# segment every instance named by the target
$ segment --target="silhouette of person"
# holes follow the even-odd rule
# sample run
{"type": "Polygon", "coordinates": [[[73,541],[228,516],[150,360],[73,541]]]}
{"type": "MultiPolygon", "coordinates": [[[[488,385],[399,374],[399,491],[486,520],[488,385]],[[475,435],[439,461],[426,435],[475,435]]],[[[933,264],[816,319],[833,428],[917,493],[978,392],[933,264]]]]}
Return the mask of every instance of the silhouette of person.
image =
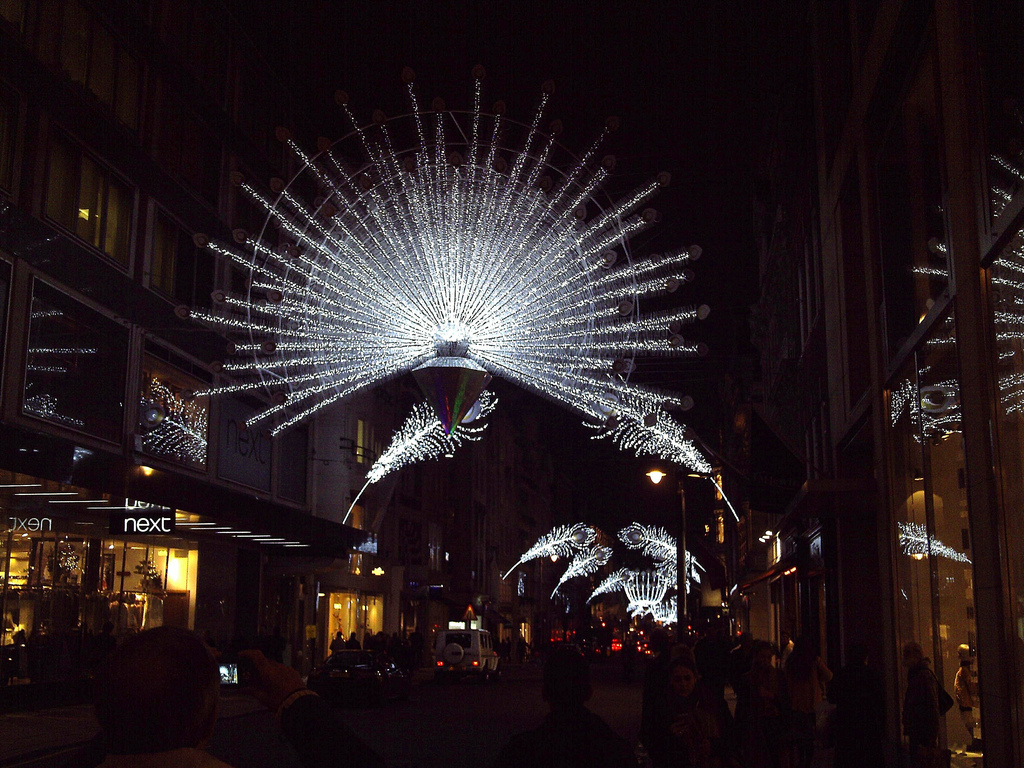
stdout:
{"type": "Polygon", "coordinates": [[[734,740],[732,736],[732,720],[724,698],[715,698],[702,683],[692,654],[684,651],[674,658],[667,672],[668,682],[662,698],[654,703],[652,715],[655,728],[649,737],[650,743],[645,742],[654,768],[716,768],[733,763],[734,740]]]}
{"type": "MultiPolygon", "coordinates": [[[[218,664],[209,648],[194,633],[175,627],[158,627],[131,637],[109,656],[97,681],[95,712],[101,731],[94,740],[74,756],[68,766],[113,768],[231,768],[204,750],[215,728],[220,687],[218,664]]],[[[277,712],[283,734],[306,768],[353,764],[366,768],[384,765],[381,759],[345,725],[334,718],[328,705],[305,686],[295,670],[267,659],[260,651],[248,650],[239,654],[251,664],[255,681],[245,691],[277,712]]]]}
{"type": "Polygon", "coordinates": [[[346,644],[346,648],[358,650],[362,647],[357,637],[355,632],[353,631],[350,636],[346,644]]]}
{"type": "Polygon", "coordinates": [[[333,653],[342,650],[346,648],[346,642],[344,638],[343,632],[338,630],[335,637],[330,644],[330,651],[333,653]]]}
{"type": "Polygon", "coordinates": [[[939,729],[938,684],[935,676],[930,667],[930,660],[924,657],[922,647],[916,642],[911,641],[905,644],[903,650],[903,660],[908,676],[908,684],[904,699],[902,719],[905,734],[908,740],[912,766],[927,765],[931,757],[931,751],[936,745],[939,729]]]}
{"type": "Polygon", "coordinates": [[[832,678],[832,673],[818,654],[814,639],[808,635],[802,635],[796,640],[785,664],[785,671],[792,715],[793,738],[797,748],[798,768],[810,768],[815,750],[815,729],[817,708],[824,696],[824,687],[832,678]]]}
{"type": "Polygon", "coordinates": [[[519,768],[523,766],[558,766],[562,768],[636,768],[637,762],[629,742],[617,734],[598,716],[585,707],[592,694],[588,663],[584,656],[575,648],[561,647],[551,653],[544,666],[543,697],[550,707],[550,712],[538,728],[513,736],[501,751],[492,768],[519,768]]]}
{"type": "Polygon", "coordinates": [[[865,644],[851,646],[848,656],[848,663],[836,673],[830,688],[830,699],[836,707],[832,717],[832,734],[834,738],[834,768],[860,768],[873,765],[884,766],[883,744],[885,723],[885,693],[881,677],[875,669],[868,665],[868,652],[865,644]]]}

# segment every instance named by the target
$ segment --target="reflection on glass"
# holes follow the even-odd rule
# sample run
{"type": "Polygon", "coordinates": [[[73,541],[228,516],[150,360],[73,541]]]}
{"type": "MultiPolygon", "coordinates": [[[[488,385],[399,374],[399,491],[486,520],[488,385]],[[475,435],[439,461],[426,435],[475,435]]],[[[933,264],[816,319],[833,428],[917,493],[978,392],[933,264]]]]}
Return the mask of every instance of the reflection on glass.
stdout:
{"type": "Polygon", "coordinates": [[[148,371],[144,371],[140,405],[138,430],[141,436],[142,448],[146,453],[201,468],[206,464],[208,424],[208,399],[191,396],[198,385],[169,367],[147,360],[148,371]]]}
{"type": "MultiPolygon", "coordinates": [[[[1018,232],[991,267],[989,277],[991,288],[991,309],[997,356],[995,363],[999,382],[999,395],[996,426],[998,438],[999,471],[1003,508],[1003,540],[1007,555],[1008,624],[1013,630],[1013,653],[1017,679],[1024,679],[1024,230],[1018,232]]],[[[1024,718],[1024,688],[1018,686],[1015,694],[1018,700],[1011,708],[1024,718]]],[[[1019,731],[1024,731],[1024,719],[1019,722],[1019,731]]]]}
{"type": "Polygon", "coordinates": [[[33,286],[30,330],[25,371],[25,387],[22,408],[26,414],[113,441],[120,440],[125,369],[127,357],[127,330],[43,283],[36,281],[33,286]]]}
{"type": "MultiPolygon", "coordinates": [[[[895,535],[904,556],[896,558],[897,598],[900,642],[919,641],[946,690],[952,690],[960,667],[961,646],[966,646],[972,656],[977,644],[973,594],[973,572],[961,427],[961,411],[954,317],[937,320],[929,337],[903,368],[890,397],[892,474],[891,485],[895,502],[895,535]]],[[[957,718],[946,718],[946,741],[951,748],[964,748],[973,741],[957,718]]]]}

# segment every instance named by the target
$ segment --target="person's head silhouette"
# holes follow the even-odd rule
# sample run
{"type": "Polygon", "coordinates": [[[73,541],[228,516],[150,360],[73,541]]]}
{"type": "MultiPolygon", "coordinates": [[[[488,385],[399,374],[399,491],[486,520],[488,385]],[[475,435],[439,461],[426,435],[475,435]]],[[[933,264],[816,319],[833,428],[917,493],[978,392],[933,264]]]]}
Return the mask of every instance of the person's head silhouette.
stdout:
{"type": "Polygon", "coordinates": [[[161,627],[145,631],[127,640],[108,657],[98,678],[95,709],[108,752],[112,754],[141,754],[200,747],[210,738],[215,723],[220,681],[217,663],[208,647],[192,632],[172,627],[161,627]]]}
{"type": "Polygon", "coordinates": [[[565,708],[582,706],[592,695],[588,662],[577,649],[562,647],[551,653],[546,662],[544,668],[543,697],[553,709],[565,708]]]}

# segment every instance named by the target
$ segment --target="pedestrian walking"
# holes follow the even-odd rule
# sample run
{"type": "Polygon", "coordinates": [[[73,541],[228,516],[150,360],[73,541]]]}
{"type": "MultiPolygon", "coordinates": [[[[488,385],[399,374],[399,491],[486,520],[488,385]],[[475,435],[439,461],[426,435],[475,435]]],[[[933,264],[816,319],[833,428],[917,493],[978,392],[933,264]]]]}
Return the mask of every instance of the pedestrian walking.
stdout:
{"type": "Polygon", "coordinates": [[[330,644],[330,651],[333,653],[346,649],[346,642],[344,638],[343,632],[339,630],[336,633],[330,644]]]}
{"type": "Polygon", "coordinates": [[[724,699],[715,699],[701,682],[694,658],[687,650],[671,661],[668,671],[668,680],[662,697],[653,702],[652,710],[653,728],[646,746],[654,768],[719,768],[733,764],[731,760],[734,741],[732,737],[732,719],[724,699]]]}
{"type": "Polygon", "coordinates": [[[584,706],[592,694],[588,662],[577,649],[562,647],[552,652],[544,663],[543,696],[551,710],[538,728],[513,736],[497,756],[492,768],[519,768],[523,766],[558,766],[562,768],[636,768],[637,762],[632,748],[627,740],[614,732],[605,721],[584,706]]]}
{"type": "Polygon", "coordinates": [[[903,650],[903,663],[907,670],[907,687],[904,699],[902,717],[904,733],[907,739],[912,768],[930,768],[943,758],[937,754],[937,742],[939,727],[938,682],[930,667],[930,660],[924,656],[920,644],[912,641],[905,644],[903,650]]]}
{"type": "Polygon", "coordinates": [[[750,671],[740,679],[737,694],[737,707],[736,716],[741,755],[746,768],[791,768],[790,708],[785,676],[773,665],[774,651],[770,643],[760,640],[753,642],[750,671]]]}
{"type": "Polygon", "coordinates": [[[798,768],[810,768],[815,750],[815,730],[817,713],[825,698],[825,686],[832,678],[832,673],[818,654],[814,639],[808,635],[801,635],[795,642],[785,665],[785,672],[792,717],[792,736],[796,750],[798,768]]]}
{"type": "Polygon", "coordinates": [[[883,745],[885,722],[885,694],[881,676],[868,662],[868,652],[865,644],[851,646],[848,656],[848,663],[835,675],[829,690],[829,698],[835,706],[831,723],[831,733],[835,748],[833,768],[860,768],[884,765],[883,745]]]}

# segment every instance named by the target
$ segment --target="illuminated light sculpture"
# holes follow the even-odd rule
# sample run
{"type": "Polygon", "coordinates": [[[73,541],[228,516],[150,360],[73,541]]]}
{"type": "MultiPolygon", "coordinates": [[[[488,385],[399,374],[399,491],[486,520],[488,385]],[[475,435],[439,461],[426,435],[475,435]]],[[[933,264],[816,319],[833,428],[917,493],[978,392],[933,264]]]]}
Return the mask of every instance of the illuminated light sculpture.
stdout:
{"type": "Polygon", "coordinates": [[[549,557],[556,559],[560,557],[573,558],[585,553],[594,546],[598,538],[596,529],[582,523],[577,523],[572,525],[562,526],[557,526],[550,532],[541,537],[531,548],[521,555],[518,561],[504,574],[503,579],[508,577],[517,567],[531,560],[543,557],[549,557]]]}
{"type": "MultiPolygon", "coordinates": [[[[290,182],[272,180],[266,192],[236,175],[241,191],[268,213],[261,234],[236,230],[232,244],[197,235],[196,242],[250,273],[245,295],[214,291],[215,311],[181,308],[177,311],[239,338],[233,359],[221,364],[231,381],[197,394],[206,395],[263,390],[273,401],[249,420],[248,427],[269,421],[272,435],[381,382],[418,369],[429,392],[447,377],[481,369],[571,408],[590,421],[612,426],[620,443],[641,449],[639,433],[654,429],[658,453],[695,469],[705,462],[665,409],[684,401],[628,382],[637,355],[695,356],[707,349],[682,337],[684,327],[708,316],[707,306],[689,306],[640,315],[641,298],[673,292],[694,277],[687,265],[701,255],[697,246],[634,261],[628,238],[657,221],[657,212],[642,207],[670,177],[663,173],[616,203],[599,202],[598,193],[615,162],[597,152],[618,121],[609,120],[596,141],[578,158],[570,157],[554,139],[539,128],[554,87],[546,84],[539,108],[528,126],[507,119],[500,104],[489,115],[481,108],[483,68],[475,68],[472,111],[449,111],[437,100],[430,110],[422,109],[412,86],[413,72],[404,70],[412,112],[395,120],[375,112],[372,126],[360,126],[349,111],[347,95],[339,92],[336,100],[352,122],[353,131],[336,142],[320,141],[316,155],[307,154],[282,130],[278,133],[302,168],[290,182]],[[657,414],[653,428],[644,421],[657,414]]],[[[458,396],[446,387],[435,402],[452,405],[438,416],[449,432],[459,420],[458,396]]],[[[471,382],[465,380],[461,406],[472,402],[471,382]]]]}
{"type": "Polygon", "coordinates": [[[916,559],[922,559],[930,554],[964,563],[971,563],[970,559],[964,554],[943,543],[927,532],[927,528],[923,524],[898,522],[900,548],[904,553],[916,559]]]}
{"type": "Polygon", "coordinates": [[[622,590],[628,600],[627,611],[631,617],[641,617],[655,614],[664,615],[668,611],[658,607],[667,602],[666,595],[673,583],[673,579],[667,578],[660,570],[646,570],[640,571],[627,568],[622,568],[609,575],[594,591],[587,602],[591,601],[598,595],[622,590]]]}
{"type": "MultiPolygon", "coordinates": [[[[621,568],[608,575],[587,599],[588,603],[601,594],[618,591],[626,593],[630,615],[653,615],[650,591],[664,588],[656,602],[663,601],[668,590],[675,586],[678,579],[676,540],[660,527],[648,526],[634,522],[619,531],[618,537],[628,549],[639,552],[654,561],[655,568],[643,571],[621,568]],[[657,582],[650,576],[639,576],[643,573],[656,574],[657,582]]],[[[504,574],[503,579],[508,577],[518,566],[531,560],[546,557],[572,559],[569,565],[550,596],[559,595],[561,587],[572,578],[592,575],[609,563],[613,555],[612,548],[601,543],[602,534],[596,529],[581,522],[570,526],[560,526],[543,536],[504,574]]],[[[692,583],[701,583],[699,564],[688,551],[685,588],[689,593],[692,583]]],[[[667,608],[662,607],[659,614],[667,615],[667,608]]],[[[671,622],[675,621],[674,607],[671,622]]]]}
{"type": "Polygon", "coordinates": [[[394,434],[388,446],[367,472],[364,486],[353,500],[343,521],[347,521],[353,509],[367,488],[389,474],[415,462],[439,458],[450,455],[465,441],[479,441],[488,423],[475,423],[492,413],[498,402],[496,397],[485,391],[467,411],[460,424],[450,431],[446,429],[433,410],[427,404],[416,404],[403,424],[394,434]]]}
{"type": "Polygon", "coordinates": [[[200,465],[205,463],[207,455],[208,410],[203,400],[195,398],[184,398],[154,376],[149,380],[146,395],[140,402],[140,426],[142,430],[141,439],[143,450],[153,455],[171,458],[188,463],[200,465]]]}
{"type": "Polygon", "coordinates": [[[597,572],[599,568],[607,564],[613,554],[611,548],[598,545],[586,552],[576,555],[562,576],[551,594],[552,598],[559,593],[562,585],[574,578],[588,576],[597,572]]]}

